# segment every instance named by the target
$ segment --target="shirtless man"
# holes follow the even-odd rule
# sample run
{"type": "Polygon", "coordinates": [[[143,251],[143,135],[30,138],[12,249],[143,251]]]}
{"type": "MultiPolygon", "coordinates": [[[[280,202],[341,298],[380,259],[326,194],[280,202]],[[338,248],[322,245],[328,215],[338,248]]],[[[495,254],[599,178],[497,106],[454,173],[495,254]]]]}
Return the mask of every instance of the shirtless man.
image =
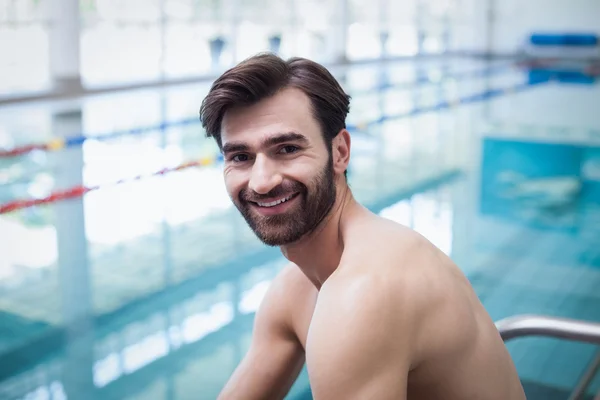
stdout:
{"type": "Polygon", "coordinates": [[[350,160],[351,138],[345,127],[350,98],[326,69],[312,61],[301,59],[282,60],[274,55],[259,55],[242,62],[216,80],[199,111],[208,136],[214,137],[224,156],[224,177],[228,194],[256,235],[267,245],[278,246],[290,263],[274,280],[257,313],[250,349],[220,394],[220,399],[280,399],[285,396],[306,362],[313,395],[316,400],[361,399],[521,400],[525,396],[513,363],[495,326],[465,277],[449,258],[423,237],[408,228],[374,214],[354,200],[345,175],[350,160]]]}

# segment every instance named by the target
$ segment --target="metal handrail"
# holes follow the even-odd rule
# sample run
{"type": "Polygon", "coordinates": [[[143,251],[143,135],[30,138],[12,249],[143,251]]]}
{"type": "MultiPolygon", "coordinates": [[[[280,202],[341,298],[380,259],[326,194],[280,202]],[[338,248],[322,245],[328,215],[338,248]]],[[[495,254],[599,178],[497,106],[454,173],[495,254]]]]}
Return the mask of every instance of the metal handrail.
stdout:
{"type": "Polygon", "coordinates": [[[503,340],[506,341],[521,337],[532,336],[542,336],[563,339],[600,345],[600,323],[590,322],[572,319],[552,317],[537,315],[518,315],[520,316],[509,317],[496,322],[496,326],[503,340]]]}
{"type": "MultiPolygon", "coordinates": [[[[509,317],[496,322],[496,326],[504,342],[517,338],[531,336],[537,336],[548,337],[593,344],[600,345],[600,323],[590,322],[572,319],[552,317],[537,315],[520,315],[509,317]]],[[[571,394],[568,400],[577,400],[582,398],[597,372],[600,368],[600,352],[591,363],[571,394]]],[[[600,392],[595,399],[600,400],[600,392]]]]}

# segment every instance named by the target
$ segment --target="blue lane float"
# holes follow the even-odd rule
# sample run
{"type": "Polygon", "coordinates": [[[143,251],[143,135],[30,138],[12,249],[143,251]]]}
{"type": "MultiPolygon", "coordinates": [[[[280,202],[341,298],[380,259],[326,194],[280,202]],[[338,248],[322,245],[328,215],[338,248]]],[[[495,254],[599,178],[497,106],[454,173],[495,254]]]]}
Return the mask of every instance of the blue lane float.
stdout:
{"type": "Polygon", "coordinates": [[[534,33],[530,35],[529,42],[535,46],[558,46],[581,47],[593,47],[598,46],[600,40],[597,35],[585,33],[566,33],[560,34],[554,33],[534,33]]]}
{"type": "Polygon", "coordinates": [[[559,69],[531,68],[528,73],[528,78],[530,83],[536,83],[553,80],[563,83],[579,84],[590,85],[595,84],[598,79],[596,75],[589,74],[584,71],[578,70],[559,69]]]}
{"type": "Polygon", "coordinates": [[[570,60],[600,60],[600,38],[598,34],[587,32],[533,32],[524,39],[524,49],[526,54],[531,57],[538,59],[551,59],[570,60]]]}

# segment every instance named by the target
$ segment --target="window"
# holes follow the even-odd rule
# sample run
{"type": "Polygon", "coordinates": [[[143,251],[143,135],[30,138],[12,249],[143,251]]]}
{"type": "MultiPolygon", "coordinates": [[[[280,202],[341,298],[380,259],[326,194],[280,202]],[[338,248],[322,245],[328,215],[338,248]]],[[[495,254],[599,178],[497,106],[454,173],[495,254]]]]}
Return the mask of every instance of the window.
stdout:
{"type": "Polygon", "coordinates": [[[37,91],[48,89],[50,84],[49,67],[49,48],[48,44],[49,32],[49,22],[44,1],[40,0],[0,0],[0,61],[0,97],[14,95],[19,93],[37,91]]]}

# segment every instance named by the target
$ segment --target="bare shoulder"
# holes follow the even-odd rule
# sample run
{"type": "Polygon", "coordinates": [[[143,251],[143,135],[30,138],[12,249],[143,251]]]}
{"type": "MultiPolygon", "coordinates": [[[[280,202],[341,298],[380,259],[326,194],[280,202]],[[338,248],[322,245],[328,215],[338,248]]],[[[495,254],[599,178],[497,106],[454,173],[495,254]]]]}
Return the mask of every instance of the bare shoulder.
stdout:
{"type": "Polygon", "coordinates": [[[375,218],[360,227],[356,232],[350,232],[346,241],[343,255],[338,268],[325,283],[320,291],[312,325],[318,326],[319,321],[323,321],[332,333],[331,327],[349,332],[359,332],[361,336],[372,342],[384,343],[389,340],[388,346],[398,344],[403,340],[410,342],[415,334],[415,320],[421,317],[424,304],[421,296],[423,283],[415,266],[426,252],[426,242],[419,235],[407,228],[381,219],[375,218]]]}
{"type": "Polygon", "coordinates": [[[353,346],[359,349],[362,344],[369,347],[369,354],[377,354],[376,347],[380,346],[382,353],[389,354],[386,350],[397,348],[405,357],[410,349],[409,345],[413,336],[413,322],[419,313],[419,309],[412,294],[411,279],[402,272],[403,259],[408,259],[407,254],[419,245],[417,237],[404,227],[375,218],[365,222],[354,232],[349,232],[344,243],[345,247],[339,266],[323,285],[319,293],[311,327],[311,338],[318,338],[321,348],[329,336],[333,342],[342,335],[354,340],[353,346]]]}
{"type": "Polygon", "coordinates": [[[295,264],[288,262],[281,270],[272,281],[264,300],[284,308],[290,307],[295,304],[299,298],[311,291],[317,291],[309,280],[295,264]]]}
{"type": "MultiPolygon", "coordinates": [[[[390,317],[400,321],[404,335],[410,335],[415,349],[425,348],[432,349],[439,353],[443,347],[456,348],[470,340],[468,333],[475,331],[475,314],[478,308],[478,300],[467,278],[451,259],[423,236],[409,228],[383,218],[376,217],[355,232],[350,234],[347,251],[339,270],[339,275],[351,280],[363,276],[368,276],[371,288],[363,296],[375,299],[381,303],[382,309],[392,313],[390,317]],[[444,336],[439,335],[439,326],[445,326],[444,336]]],[[[427,354],[414,354],[415,359],[427,358],[427,354]]]]}
{"type": "Polygon", "coordinates": [[[261,303],[257,317],[257,321],[271,326],[276,325],[287,331],[291,332],[296,330],[298,314],[302,313],[302,302],[308,300],[311,296],[316,296],[316,289],[296,265],[292,263],[288,263],[278,274],[271,283],[261,303]]]}
{"type": "Polygon", "coordinates": [[[414,295],[421,293],[426,293],[425,300],[435,300],[436,294],[442,296],[447,293],[447,289],[456,285],[463,289],[469,289],[470,285],[463,273],[450,258],[423,236],[412,229],[384,218],[374,217],[369,222],[349,234],[349,238],[340,268],[351,275],[365,273],[372,275],[382,275],[388,280],[393,290],[401,288],[410,293],[412,299],[417,300],[423,297],[414,295]]]}
{"type": "MultiPolygon", "coordinates": [[[[522,398],[508,393],[519,393],[519,383],[509,356],[495,327],[466,277],[450,258],[421,235],[406,227],[378,218],[373,218],[346,235],[344,253],[339,266],[322,287],[315,312],[310,336],[312,352],[309,359],[309,373],[335,375],[335,368],[348,365],[366,368],[381,377],[377,384],[400,390],[395,384],[403,384],[420,398],[440,398],[451,391],[457,393],[456,398],[474,398],[472,393],[478,393],[476,398],[522,398]],[[497,396],[485,397],[489,386],[499,387],[497,396]],[[407,382],[401,382],[398,378],[405,372],[409,372],[407,382]],[[395,380],[386,378],[388,371],[392,371],[395,380]],[[478,385],[473,386],[473,376],[478,376],[478,385]]],[[[320,382],[321,391],[332,390],[332,383],[320,382]]],[[[364,370],[356,370],[354,376],[368,373],[364,370]]],[[[364,397],[384,398],[376,395],[364,397]]]]}
{"type": "Polygon", "coordinates": [[[312,319],[307,345],[307,366],[313,392],[316,398],[375,398],[382,399],[403,398],[406,389],[408,372],[411,368],[411,338],[409,320],[402,312],[403,307],[394,300],[393,287],[380,276],[364,274],[354,275],[335,272],[321,288],[312,319]]]}
{"type": "Polygon", "coordinates": [[[322,321],[332,333],[338,330],[348,333],[358,333],[369,340],[388,341],[398,343],[402,335],[407,336],[412,309],[405,296],[398,291],[398,286],[381,274],[370,274],[357,271],[353,274],[348,268],[342,267],[325,282],[320,291],[313,318],[313,325],[318,326],[322,321]]]}

